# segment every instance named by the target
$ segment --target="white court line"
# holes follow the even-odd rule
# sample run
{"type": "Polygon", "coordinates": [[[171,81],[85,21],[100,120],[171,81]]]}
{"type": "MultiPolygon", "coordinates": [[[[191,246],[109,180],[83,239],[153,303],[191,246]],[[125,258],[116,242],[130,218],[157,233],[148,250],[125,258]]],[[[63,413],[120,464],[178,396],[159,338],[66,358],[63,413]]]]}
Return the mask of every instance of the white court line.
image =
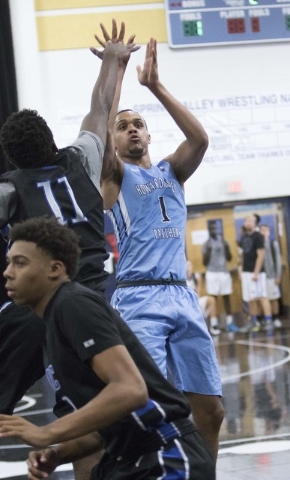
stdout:
{"type": "Polygon", "coordinates": [[[265,344],[258,342],[247,341],[241,340],[237,340],[236,344],[261,347],[274,349],[283,351],[289,353],[286,357],[281,360],[260,368],[249,370],[246,372],[236,374],[225,377],[221,379],[223,384],[228,382],[234,380],[261,372],[280,366],[290,361],[290,348],[284,346],[273,344],[265,344]]]}
{"type": "Polygon", "coordinates": [[[290,440],[281,440],[279,441],[273,441],[259,442],[249,443],[238,445],[223,449],[219,451],[219,455],[227,454],[250,455],[281,452],[290,450],[290,440]]]}
{"type": "Polygon", "coordinates": [[[232,445],[238,443],[242,443],[249,442],[266,440],[273,439],[282,439],[284,438],[289,439],[290,435],[290,432],[286,433],[287,432],[278,434],[280,433],[269,435],[264,435],[237,439],[220,441],[218,445],[232,445]]]}
{"type": "Polygon", "coordinates": [[[14,409],[14,413],[20,412],[20,411],[28,409],[32,407],[36,404],[36,400],[34,398],[24,395],[21,401],[27,402],[23,405],[21,405],[17,407],[14,409]]]}
{"type": "MultiPolygon", "coordinates": [[[[7,479],[15,477],[22,475],[27,475],[27,466],[26,461],[14,462],[4,462],[0,461],[0,479],[7,479]]],[[[73,470],[73,467],[71,463],[70,464],[62,465],[55,470],[55,472],[62,471],[69,471],[73,470]]]]}
{"type": "MultiPolygon", "coordinates": [[[[24,412],[17,415],[23,417],[36,415],[48,413],[52,413],[53,411],[53,409],[51,408],[47,409],[35,410],[31,412],[24,412]]],[[[14,412],[15,414],[15,409],[14,412]]]]}

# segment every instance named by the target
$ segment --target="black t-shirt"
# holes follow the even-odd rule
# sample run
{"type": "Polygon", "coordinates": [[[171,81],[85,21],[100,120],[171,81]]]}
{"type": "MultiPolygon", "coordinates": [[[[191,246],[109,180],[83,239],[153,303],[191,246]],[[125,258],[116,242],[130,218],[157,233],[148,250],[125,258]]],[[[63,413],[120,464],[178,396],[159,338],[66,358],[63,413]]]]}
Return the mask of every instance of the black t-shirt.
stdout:
{"type": "Polygon", "coordinates": [[[105,246],[103,208],[103,203],[101,195],[93,183],[79,159],[78,152],[70,148],[63,148],[58,154],[51,165],[37,168],[14,170],[5,174],[0,178],[0,182],[12,181],[17,193],[17,205],[16,210],[9,222],[11,225],[29,218],[47,215],[52,215],[57,217],[61,223],[66,223],[80,237],[80,246],[82,251],[79,263],[79,270],[76,280],[89,286],[105,280],[108,275],[104,270],[104,262],[108,257],[105,246]]]}
{"type": "MultiPolygon", "coordinates": [[[[129,415],[100,432],[105,440],[107,449],[116,454],[126,456],[128,452],[137,451],[156,439],[156,426],[180,419],[187,419],[190,412],[188,403],[184,395],[176,390],[163,376],[150,356],[127,325],[105,299],[102,295],[74,282],[67,282],[62,285],[47,306],[44,317],[47,327],[45,354],[46,375],[50,384],[55,389],[57,401],[62,404],[65,412],[67,404],[77,409],[84,405],[97,395],[106,386],[91,368],[88,361],[92,357],[111,347],[118,345],[125,345],[140,371],[147,385],[150,399],[145,407],[129,415]]],[[[59,409],[57,415],[62,416],[59,409]]]]}
{"type": "Polygon", "coordinates": [[[45,323],[41,318],[32,313],[31,308],[18,306],[13,303],[11,303],[1,310],[0,317],[0,381],[1,385],[0,392],[0,413],[12,415],[14,407],[31,385],[44,375],[42,344],[45,338],[45,323]]]}
{"type": "Polygon", "coordinates": [[[264,249],[264,237],[260,233],[255,231],[251,234],[244,234],[241,238],[238,245],[242,248],[243,252],[243,271],[248,272],[254,272],[257,255],[257,249],[264,249]]]}

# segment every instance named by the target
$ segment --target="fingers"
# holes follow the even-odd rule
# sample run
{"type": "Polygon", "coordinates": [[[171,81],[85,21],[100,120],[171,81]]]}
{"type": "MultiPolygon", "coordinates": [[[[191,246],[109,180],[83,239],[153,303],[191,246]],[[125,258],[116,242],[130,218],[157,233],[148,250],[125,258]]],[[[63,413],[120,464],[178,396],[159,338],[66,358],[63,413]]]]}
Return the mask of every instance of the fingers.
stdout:
{"type": "Polygon", "coordinates": [[[117,38],[117,24],[115,19],[112,19],[112,37],[111,35],[112,40],[115,40],[116,42],[117,38]]]}
{"type": "Polygon", "coordinates": [[[103,58],[103,53],[104,52],[100,51],[94,47],[90,47],[90,51],[96,56],[101,59],[103,58]]]}
{"type": "MultiPolygon", "coordinates": [[[[107,43],[103,41],[99,36],[95,34],[94,36],[98,43],[104,48],[105,48],[106,44],[107,43]]],[[[108,37],[108,39],[107,42],[109,39],[108,37]]]]}
{"type": "Polygon", "coordinates": [[[49,448],[44,450],[38,451],[33,451],[29,453],[29,457],[26,462],[28,467],[28,479],[33,480],[43,478],[47,478],[49,474],[53,472],[57,465],[57,458],[56,454],[54,450],[49,448]]]}
{"type": "MultiPolygon", "coordinates": [[[[110,38],[110,37],[106,29],[102,23],[100,23],[100,26],[104,37],[106,41],[107,42],[110,38]]],[[[96,36],[95,34],[95,38],[97,38],[96,36]]],[[[104,46],[103,44],[102,46],[104,46]]]]}
{"type": "Polygon", "coordinates": [[[134,34],[130,36],[128,40],[126,45],[128,46],[126,47],[130,47],[131,52],[134,52],[140,49],[141,47],[141,45],[136,45],[134,41],[134,40],[136,36],[135,34],[134,34]]]}
{"type": "Polygon", "coordinates": [[[127,42],[127,46],[128,45],[132,43],[134,43],[134,40],[136,36],[135,34],[134,34],[130,36],[127,42]]]}
{"type": "Polygon", "coordinates": [[[28,477],[29,479],[33,479],[37,478],[37,479],[41,478],[45,478],[48,476],[47,472],[41,469],[41,467],[37,461],[34,461],[30,459],[29,458],[26,462],[26,463],[28,467],[28,477]]]}
{"type": "Polygon", "coordinates": [[[141,47],[141,45],[133,45],[132,49],[131,47],[131,52],[134,52],[140,49],[141,47]]]}
{"type": "Polygon", "coordinates": [[[119,35],[118,40],[119,41],[123,42],[124,41],[125,31],[125,23],[123,22],[121,22],[121,27],[119,35]]]}

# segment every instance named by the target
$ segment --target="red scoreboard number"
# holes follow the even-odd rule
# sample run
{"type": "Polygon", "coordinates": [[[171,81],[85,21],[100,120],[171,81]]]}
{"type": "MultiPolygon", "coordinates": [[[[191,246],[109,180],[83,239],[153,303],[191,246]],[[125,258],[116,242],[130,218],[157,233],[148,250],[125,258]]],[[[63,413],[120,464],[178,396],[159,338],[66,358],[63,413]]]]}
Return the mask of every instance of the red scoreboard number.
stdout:
{"type": "MultiPolygon", "coordinates": [[[[229,34],[241,34],[246,32],[246,22],[244,18],[234,18],[230,19],[227,19],[227,30],[229,34]]],[[[251,31],[255,33],[256,32],[257,33],[261,31],[260,26],[260,18],[258,17],[252,17],[251,20],[251,31]]]]}
{"type": "Polygon", "coordinates": [[[228,33],[230,34],[234,34],[245,33],[246,29],[245,20],[244,18],[230,18],[232,19],[227,19],[227,25],[228,33]]]}

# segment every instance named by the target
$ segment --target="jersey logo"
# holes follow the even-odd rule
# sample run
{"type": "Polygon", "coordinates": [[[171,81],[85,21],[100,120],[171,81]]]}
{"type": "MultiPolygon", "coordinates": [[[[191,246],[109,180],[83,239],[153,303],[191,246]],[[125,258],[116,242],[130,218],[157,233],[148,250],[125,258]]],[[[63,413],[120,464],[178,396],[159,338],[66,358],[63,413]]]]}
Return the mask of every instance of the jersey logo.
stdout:
{"type": "Polygon", "coordinates": [[[54,378],[55,371],[54,370],[53,365],[49,365],[46,369],[46,377],[49,384],[54,391],[56,391],[60,390],[61,386],[59,382],[59,381],[54,378]]]}
{"type": "Polygon", "coordinates": [[[95,343],[94,339],[90,339],[88,340],[83,342],[83,344],[85,347],[86,348],[91,347],[89,346],[95,345],[95,343]]]}

